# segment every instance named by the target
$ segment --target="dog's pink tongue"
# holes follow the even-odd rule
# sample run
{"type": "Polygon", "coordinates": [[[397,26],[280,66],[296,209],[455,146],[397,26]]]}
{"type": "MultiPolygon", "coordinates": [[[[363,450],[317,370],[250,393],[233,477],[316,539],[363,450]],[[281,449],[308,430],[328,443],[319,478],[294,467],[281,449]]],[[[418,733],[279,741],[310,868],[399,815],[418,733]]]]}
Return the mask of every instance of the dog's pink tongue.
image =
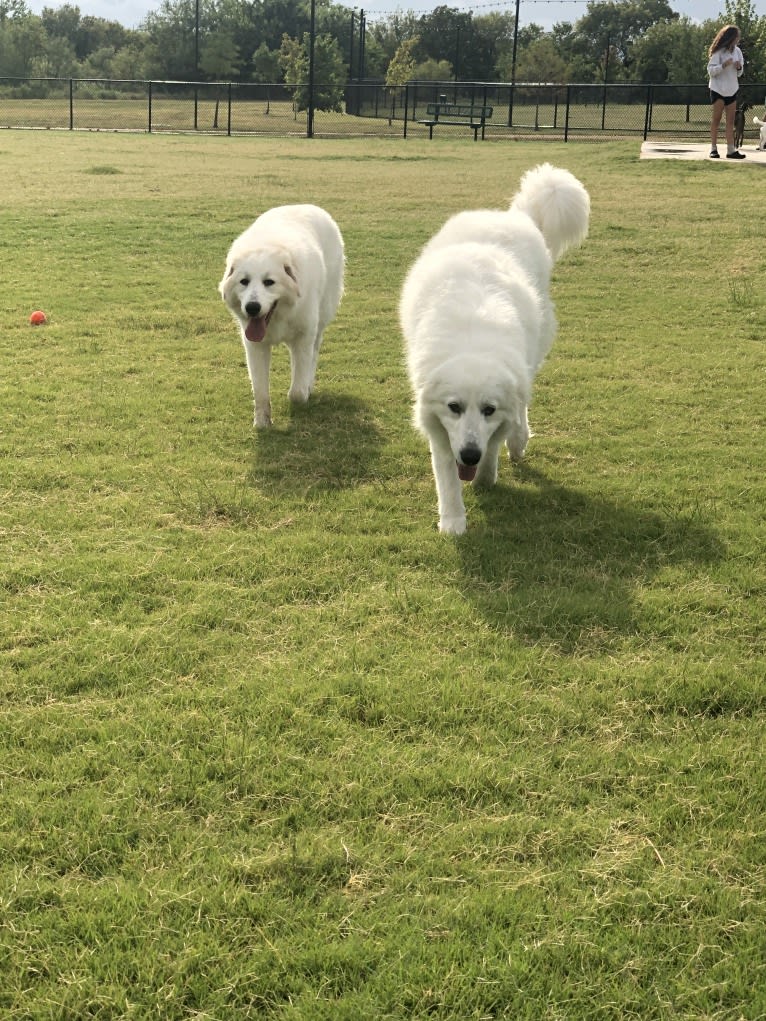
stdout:
{"type": "Polygon", "coordinates": [[[248,321],[245,332],[246,338],[252,342],[259,342],[264,339],[266,332],[266,321],[264,317],[257,318],[251,317],[248,321]]]}
{"type": "Polygon", "coordinates": [[[457,463],[458,473],[460,480],[464,482],[471,482],[475,477],[477,470],[477,465],[470,466],[457,463]]]}

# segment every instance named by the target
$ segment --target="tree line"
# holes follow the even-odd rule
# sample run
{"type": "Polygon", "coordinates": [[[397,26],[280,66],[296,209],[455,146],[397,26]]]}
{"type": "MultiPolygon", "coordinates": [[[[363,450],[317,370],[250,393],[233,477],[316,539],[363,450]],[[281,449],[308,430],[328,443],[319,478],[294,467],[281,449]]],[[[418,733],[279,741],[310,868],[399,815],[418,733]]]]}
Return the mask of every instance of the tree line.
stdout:
{"type": "MultiPolygon", "coordinates": [[[[390,86],[412,80],[576,83],[611,82],[706,83],[707,48],[718,29],[727,21],[739,25],[746,62],[745,81],[766,82],[766,16],[757,16],[752,0],[726,0],[724,17],[698,24],[674,11],[667,0],[592,0],[581,19],[556,24],[549,32],[534,23],[521,26],[515,39],[514,10],[481,14],[441,5],[424,14],[399,11],[368,23],[363,12],[326,0],[315,0],[314,51],[315,81],[339,85],[354,79],[383,81],[390,86]]],[[[0,0],[0,77],[265,82],[299,83],[308,81],[311,0],[165,0],[134,30],[113,21],[82,15],[76,5],[67,3],[32,15],[24,0],[0,0]]]]}

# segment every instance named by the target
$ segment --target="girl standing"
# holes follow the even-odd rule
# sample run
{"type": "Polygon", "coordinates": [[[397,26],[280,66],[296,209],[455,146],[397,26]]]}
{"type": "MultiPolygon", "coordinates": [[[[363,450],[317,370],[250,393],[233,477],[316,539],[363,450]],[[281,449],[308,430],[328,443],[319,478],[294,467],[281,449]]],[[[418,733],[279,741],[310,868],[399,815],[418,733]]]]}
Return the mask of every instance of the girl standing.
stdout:
{"type": "Polygon", "coordinates": [[[722,115],[725,111],[725,129],[728,159],[744,159],[745,155],[736,150],[734,143],[734,120],[739,82],[744,66],[743,54],[739,47],[740,35],[739,29],[733,25],[727,25],[718,32],[709,49],[709,58],[708,67],[710,98],[712,106],[710,158],[719,158],[717,146],[718,131],[722,115]]]}

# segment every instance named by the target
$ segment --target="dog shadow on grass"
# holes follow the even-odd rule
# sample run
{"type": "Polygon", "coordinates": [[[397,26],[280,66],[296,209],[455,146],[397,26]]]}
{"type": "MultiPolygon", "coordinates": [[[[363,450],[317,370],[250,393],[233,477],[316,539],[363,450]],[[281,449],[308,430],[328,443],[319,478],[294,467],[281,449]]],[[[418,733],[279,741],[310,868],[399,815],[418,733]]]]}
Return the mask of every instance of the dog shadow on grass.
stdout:
{"type": "Polygon", "coordinates": [[[563,487],[526,465],[515,466],[515,484],[476,493],[476,509],[483,512],[483,520],[469,519],[469,531],[458,542],[466,584],[466,594],[492,625],[532,642],[543,641],[570,649],[583,644],[609,644],[615,636],[636,633],[643,611],[638,609],[636,591],[665,568],[683,564],[711,565],[723,558],[723,544],[715,531],[704,522],[698,508],[660,508],[637,504],[625,505],[563,487]]]}
{"type": "Polygon", "coordinates": [[[334,489],[350,487],[374,476],[383,441],[369,405],[346,394],[321,393],[312,395],[307,405],[291,404],[285,400],[274,402],[273,427],[255,431],[252,479],[256,484],[278,486],[281,491],[306,492],[312,489],[334,489]]]}

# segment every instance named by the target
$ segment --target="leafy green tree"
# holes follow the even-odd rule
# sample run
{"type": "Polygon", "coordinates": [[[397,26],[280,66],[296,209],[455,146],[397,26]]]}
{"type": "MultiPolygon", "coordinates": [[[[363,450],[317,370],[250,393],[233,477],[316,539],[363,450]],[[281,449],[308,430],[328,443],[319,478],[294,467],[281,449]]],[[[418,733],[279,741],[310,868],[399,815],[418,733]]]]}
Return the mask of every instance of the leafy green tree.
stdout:
{"type": "Polygon", "coordinates": [[[45,53],[48,40],[39,18],[31,15],[13,16],[4,22],[0,34],[0,58],[5,75],[12,77],[29,77],[34,75],[35,59],[45,53]]]}
{"type": "MultiPolygon", "coordinates": [[[[516,77],[516,82],[535,82],[564,83],[568,81],[568,66],[558,52],[552,38],[546,35],[532,42],[517,54],[516,77]]],[[[510,80],[511,76],[511,60],[509,56],[506,63],[501,65],[504,77],[510,80]]]]}
{"type": "Polygon", "coordinates": [[[411,11],[406,12],[398,11],[385,19],[373,22],[368,27],[366,39],[368,50],[372,43],[384,59],[386,66],[393,58],[401,44],[418,35],[418,16],[411,11]]]}
{"type": "Polygon", "coordinates": [[[514,19],[513,14],[495,12],[474,16],[468,24],[465,33],[461,31],[460,42],[461,51],[459,77],[464,80],[491,81],[497,79],[497,66],[504,56],[513,50],[514,19]]]}
{"type": "MultiPolygon", "coordinates": [[[[160,7],[148,14],[144,21],[144,29],[148,35],[148,56],[153,69],[153,77],[166,79],[197,80],[197,70],[195,63],[196,0],[179,0],[175,2],[163,0],[160,7]]],[[[215,22],[211,0],[199,0],[199,30],[200,52],[205,39],[210,32],[219,28],[215,22]]]]}
{"type": "Polygon", "coordinates": [[[387,87],[392,88],[401,87],[414,78],[413,73],[415,67],[415,60],[413,56],[413,51],[420,41],[418,36],[413,36],[400,44],[387,68],[385,81],[387,87]]]}
{"type": "Polygon", "coordinates": [[[80,65],[80,77],[92,79],[110,79],[115,77],[113,70],[113,63],[115,56],[115,49],[110,46],[103,46],[91,53],[80,65]]]}
{"type": "Polygon", "coordinates": [[[670,6],[667,0],[590,0],[586,15],[577,21],[576,32],[594,60],[604,62],[608,46],[615,59],[610,56],[610,80],[629,77],[632,61],[632,48],[636,41],[642,37],[651,26],[659,22],[677,20],[679,16],[670,6]]]}
{"type": "MultiPolygon", "coordinates": [[[[346,82],[346,66],[336,40],[326,34],[315,36],[314,51],[314,84],[313,101],[314,109],[327,111],[342,112],[343,106],[344,87],[346,82]]],[[[297,110],[309,109],[310,91],[308,87],[309,75],[309,52],[310,40],[307,32],[303,39],[300,72],[302,82],[306,83],[296,90],[295,99],[297,110]]]]}
{"type": "Polygon", "coordinates": [[[280,67],[280,56],[279,51],[271,51],[264,41],[254,53],[252,59],[252,80],[261,83],[274,83],[279,81],[281,76],[280,67]]]}
{"type": "Polygon", "coordinates": [[[472,31],[471,26],[471,16],[454,8],[439,6],[429,13],[420,16],[418,32],[420,43],[418,55],[422,61],[429,59],[439,62],[449,62],[462,79],[472,78],[473,64],[471,54],[472,31]]]}
{"type": "Polygon", "coordinates": [[[706,80],[707,50],[711,38],[703,26],[693,24],[687,17],[675,22],[660,22],[650,27],[642,38],[635,42],[632,50],[634,80],[650,83],[701,83],[706,80]]]}
{"type": "Polygon", "coordinates": [[[83,59],[87,54],[87,50],[82,48],[81,25],[81,15],[79,7],[66,3],[56,9],[48,7],[44,8],[40,16],[42,24],[49,38],[63,39],[69,42],[77,59],[83,59]]]}
{"type": "Polygon", "coordinates": [[[77,62],[74,50],[69,40],[63,37],[48,38],[44,52],[32,60],[32,72],[33,76],[63,78],[74,77],[77,69],[77,62]]]}
{"type": "Polygon", "coordinates": [[[396,101],[402,87],[414,77],[415,61],[413,55],[413,51],[420,41],[416,35],[401,43],[388,66],[385,80],[391,102],[389,123],[391,123],[396,114],[396,101]]]}
{"type": "Polygon", "coordinates": [[[451,64],[446,60],[438,61],[431,59],[427,59],[416,66],[413,73],[414,80],[419,81],[451,81],[453,78],[453,72],[451,64]]]}
{"type": "Polygon", "coordinates": [[[228,32],[222,31],[210,35],[206,37],[200,51],[200,69],[205,78],[216,81],[229,80],[238,76],[240,67],[239,49],[234,40],[228,32]]]}
{"type": "Polygon", "coordinates": [[[742,83],[753,82],[763,82],[766,71],[766,52],[763,47],[766,42],[766,17],[760,17],[756,14],[754,4],[748,0],[726,0],[725,9],[725,17],[721,23],[737,24],[742,37],[740,44],[745,60],[745,68],[741,79],[742,83]]]}
{"type": "Polygon", "coordinates": [[[24,0],[0,0],[0,25],[9,20],[21,19],[30,15],[30,11],[24,0]]]}
{"type": "Polygon", "coordinates": [[[152,77],[147,67],[145,46],[132,43],[117,51],[112,62],[112,70],[115,78],[121,80],[145,80],[152,77]]]}
{"type": "Polygon", "coordinates": [[[290,85],[297,85],[301,83],[302,70],[305,62],[307,67],[307,60],[301,44],[298,40],[289,36],[285,33],[282,38],[279,54],[279,62],[285,82],[290,85]]]}

